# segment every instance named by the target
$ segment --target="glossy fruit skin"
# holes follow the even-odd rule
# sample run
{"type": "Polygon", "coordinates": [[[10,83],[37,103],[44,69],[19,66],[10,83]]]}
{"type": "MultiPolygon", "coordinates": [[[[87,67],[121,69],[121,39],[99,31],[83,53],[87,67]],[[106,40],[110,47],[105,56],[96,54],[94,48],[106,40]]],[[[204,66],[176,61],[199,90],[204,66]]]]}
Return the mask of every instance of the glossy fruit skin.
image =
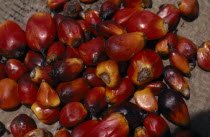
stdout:
{"type": "Polygon", "coordinates": [[[29,70],[33,70],[35,67],[39,66],[41,66],[39,67],[44,66],[45,62],[45,61],[44,57],[40,54],[32,51],[28,51],[25,57],[24,62],[25,65],[29,70]]]}
{"type": "Polygon", "coordinates": [[[57,132],[56,133],[54,136],[55,137],[72,137],[68,131],[69,130],[67,130],[64,128],[62,129],[57,132]]]}
{"type": "Polygon", "coordinates": [[[78,124],[83,121],[86,117],[87,116],[87,112],[83,105],[81,103],[77,102],[72,102],[68,104],[63,107],[60,113],[60,117],[59,122],[62,126],[67,127],[72,127],[78,124]],[[72,113],[73,112],[75,113],[72,113]]]}
{"type": "Polygon", "coordinates": [[[173,5],[171,4],[164,4],[166,5],[162,5],[157,13],[157,15],[163,19],[169,26],[169,30],[171,30],[175,28],[177,26],[180,19],[180,10],[173,5]]]}
{"type": "Polygon", "coordinates": [[[31,74],[27,73],[23,75],[22,75],[18,81],[18,88],[19,98],[22,104],[32,104],[34,103],[36,99],[36,95],[38,90],[38,85],[37,87],[36,83],[31,80],[30,75],[31,74]]]}
{"type": "Polygon", "coordinates": [[[159,81],[152,83],[148,84],[145,88],[149,88],[154,96],[158,96],[161,92],[168,88],[166,84],[161,81],[159,81]]]}
{"type": "Polygon", "coordinates": [[[92,38],[91,26],[90,25],[87,21],[83,20],[77,20],[77,21],[80,25],[84,33],[84,41],[86,42],[91,40],[92,38]]]}
{"type": "Polygon", "coordinates": [[[190,89],[187,81],[175,67],[168,65],[170,66],[166,66],[164,69],[163,74],[164,79],[169,86],[173,89],[174,89],[183,95],[183,97],[186,97],[184,98],[189,99],[190,97],[190,89]]]}
{"type": "Polygon", "coordinates": [[[127,71],[128,76],[130,80],[131,80],[133,84],[138,85],[138,86],[143,85],[151,81],[152,80],[159,78],[159,77],[162,73],[163,69],[163,64],[162,60],[159,55],[155,52],[149,49],[145,49],[140,52],[131,59],[130,65],[127,71]]]}
{"type": "Polygon", "coordinates": [[[85,122],[84,122],[80,124],[73,129],[71,133],[71,137],[82,137],[89,133],[98,123],[98,121],[94,120],[90,120],[85,122]]]}
{"type": "Polygon", "coordinates": [[[139,52],[143,49],[146,43],[146,40],[144,34],[140,32],[134,32],[132,33],[127,33],[119,35],[115,35],[111,37],[106,41],[106,45],[105,49],[108,56],[114,60],[121,61],[127,61],[133,57],[139,52]]]}
{"type": "Polygon", "coordinates": [[[124,7],[132,8],[137,7],[147,8],[151,8],[152,4],[152,1],[150,0],[123,0],[123,3],[124,7]]]}
{"type": "Polygon", "coordinates": [[[57,87],[56,90],[60,98],[62,103],[66,104],[70,102],[73,102],[82,100],[84,97],[84,96],[90,88],[90,87],[86,81],[82,78],[77,78],[79,79],[76,79],[72,81],[64,83],[60,83],[57,87]]]}
{"type": "Polygon", "coordinates": [[[38,129],[35,129],[31,131],[24,135],[24,137],[33,137],[31,136],[36,137],[53,137],[52,133],[45,129],[40,128],[36,128],[38,129]]]}
{"type": "Polygon", "coordinates": [[[83,137],[100,137],[104,136],[123,137],[127,137],[127,136],[129,132],[129,127],[126,119],[125,118],[125,117],[118,113],[114,113],[109,116],[103,119],[91,130],[90,130],[89,134],[87,134],[83,137]]]}
{"type": "Polygon", "coordinates": [[[87,23],[96,25],[97,23],[101,22],[101,18],[99,16],[99,11],[92,9],[88,9],[82,14],[81,15],[82,17],[87,23]]]}
{"type": "Polygon", "coordinates": [[[124,28],[126,27],[129,20],[131,16],[135,14],[137,12],[142,10],[142,8],[124,8],[117,10],[115,14],[114,14],[112,19],[119,24],[124,28]]]}
{"type": "Polygon", "coordinates": [[[127,78],[122,78],[122,82],[121,83],[118,87],[113,89],[113,88],[106,87],[106,97],[109,103],[112,104],[120,102],[126,100],[132,95],[134,91],[134,87],[131,81],[127,78]]]}
{"type": "Polygon", "coordinates": [[[130,102],[124,101],[117,103],[108,108],[103,114],[103,117],[106,117],[116,112],[121,114],[125,117],[128,122],[130,129],[133,129],[142,124],[143,120],[147,114],[144,110],[140,109],[136,104],[130,102]]]}
{"type": "Polygon", "coordinates": [[[62,4],[64,4],[69,0],[48,0],[48,8],[50,8],[52,10],[57,9],[62,6],[64,5],[62,4]]]}
{"type": "Polygon", "coordinates": [[[130,32],[140,32],[145,33],[147,39],[149,40],[153,40],[158,39],[164,37],[167,33],[168,29],[168,25],[164,23],[164,20],[157,15],[147,10],[141,10],[143,11],[136,12],[129,20],[127,26],[127,31],[130,32]],[[157,33],[154,33],[155,32],[157,33]]]}
{"type": "Polygon", "coordinates": [[[153,136],[149,134],[149,133],[145,128],[141,127],[137,127],[135,130],[134,137],[151,137],[153,136]]]}
{"type": "Polygon", "coordinates": [[[210,71],[210,41],[207,41],[203,43],[201,48],[198,49],[197,54],[197,62],[199,66],[199,67],[207,71],[210,71]]]}
{"type": "Polygon", "coordinates": [[[58,31],[60,22],[67,17],[64,16],[64,15],[57,13],[53,16],[54,23],[55,21],[56,33],[58,31]]]}
{"type": "Polygon", "coordinates": [[[85,79],[88,84],[94,87],[98,87],[106,85],[105,84],[101,79],[96,76],[96,68],[94,67],[89,67],[84,71],[83,76],[84,80],[85,79]]]}
{"type": "Polygon", "coordinates": [[[36,102],[34,102],[31,107],[31,109],[39,120],[44,123],[47,124],[51,124],[57,121],[58,121],[60,112],[59,113],[59,108],[44,108],[41,106],[36,102]]]}
{"type": "Polygon", "coordinates": [[[4,64],[0,62],[0,80],[6,77],[5,65],[4,64]]]}
{"type": "Polygon", "coordinates": [[[158,109],[158,103],[154,95],[149,88],[146,88],[142,90],[137,90],[134,95],[134,98],[137,106],[146,111],[151,112],[156,112],[158,109]]]}
{"type": "Polygon", "coordinates": [[[66,2],[63,8],[63,15],[71,18],[77,18],[79,14],[80,11],[82,11],[82,8],[79,2],[80,1],[75,0],[71,0],[71,1],[66,2]]]}
{"type": "Polygon", "coordinates": [[[24,32],[18,24],[14,22],[9,20],[10,21],[3,22],[5,23],[0,24],[0,42],[1,40],[0,47],[0,53],[4,56],[10,58],[17,58],[21,57],[24,53],[27,46],[25,34],[24,32]],[[11,33],[12,32],[14,33],[11,33]]]}
{"type": "Polygon", "coordinates": [[[3,109],[12,109],[18,106],[20,102],[19,96],[18,93],[18,86],[17,82],[13,80],[8,78],[5,78],[0,81],[0,108],[3,109]]]}
{"type": "Polygon", "coordinates": [[[23,74],[28,71],[24,64],[18,60],[16,59],[9,59],[6,64],[5,66],[5,70],[7,74],[8,77],[14,80],[18,80],[21,76],[23,74]]]}
{"type": "Polygon", "coordinates": [[[0,136],[3,136],[5,134],[6,130],[5,126],[0,120],[0,136]]]}
{"type": "Polygon", "coordinates": [[[184,55],[187,59],[191,61],[191,60],[195,60],[197,55],[197,47],[190,39],[180,36],[178,36],[178,42],[175,48],[175,49],[179,50],[177,51],[184,55]]]}
{"type": "Polygon", "coordinates": [[[80,56],[77,48],[72,48],[74,47],[67,46],[65,51],[64,56],[65,59],[72,58],[80,58],[80,56]]]}
{"type": "Polygon", "coordinates": [[[102,61],[106,60],[106,55],[104,50],[106,49],[104,49],[105,43],[105,39],[102,37],[98,37],[94,39],[84,43],[80,45],[80,47],[78,49],[79,54],[81,59],[83,60],[86,65],[90,66],[95,65],[102,61]]]}
{"type": "Polygon", "coordinates": [[[190,125],[190,117],[188,111],[187,105],[185,103],[183,99],[179,93],[171,89],[167,89],[169,90],[166,90],[159,95],[158,103],[159,105],[159,109],[163,116],[168,120],[176,125],[183,127],[189,127],[190,125]]]}
{"type": "Polygon", "coordinates": [[[185,20],[189,21],[193,21],[194,20],[198,17],[199,13],[199,4],[197,0],[181,0],[179,4],[179,8],[182,16],[185,20]]]}
{"type": "Polygon", "coordinates": [[[160,116],[154,114],[150,114],[144,119],[143,124],[146,129],[152,136],[159,137],[169,137],[171,136],[169,127],[165,120],[160,116]]]}
{"type": "Polygon", "coordinates": [[[35,121],[30,117],[28,115],[24,114],[20,114],[14,118],[10,124],[10,128],[13,136],[16,137],[22,137],[27,133],[37,128],[35,121]]]}
{"type": "Polygon", "coordinates": [[[44,50],[48,49],[51,44],[53,43],[56,33],[56,29],[55,24],[53,19],[49,13],[43,12],[45,13],[36,13],[30,17],[27,23],[26,28],[26,38],[28,45],[31,49],[35,51],[40,51],[42,54],[44,50]]]}
{"type": "Polygon", "coordinates": [[[56,42],[52,44],[49,48],[47,54],[46,61],[49,65],[50,64],[59,60],[63,58],[65,51],[65,46],[59,42],[56,42]]]}

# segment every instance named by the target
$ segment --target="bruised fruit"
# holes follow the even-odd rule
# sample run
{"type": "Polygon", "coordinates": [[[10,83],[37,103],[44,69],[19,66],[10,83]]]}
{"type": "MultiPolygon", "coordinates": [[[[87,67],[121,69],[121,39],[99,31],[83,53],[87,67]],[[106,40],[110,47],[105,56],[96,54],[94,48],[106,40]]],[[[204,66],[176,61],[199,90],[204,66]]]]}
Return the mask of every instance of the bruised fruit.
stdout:
{"type": "Polygon", "coordinates": [[[208,71],[210,71],[210,41],[207,41],[203,43],[201,48],[198,49],[197,54],[197,62],[199,66],[200,67],[205,70],[208,71]]]}
{"type": "Polygon", "coordinates": [[[80,124],[73,129],[71,133],[71,137],[82,137],[89,133],[98,123],[98,121],[94,120],[90,120],[85,122],[84,122],[80,124]]]}
{"type": "Polygon", "coordinates": [[[66,2],[63,8],[63,15],[71,18],[75,18],[78,17],[79,13],[82,9],[82,8],[78,0],[69,0],[71,1],[68,0],[68,2],[66,2]]]}
{"type": "Polygon", "coordinates": [[[45,129],[39,128],[37,129],[35,129],[31,131],[24,135],[24,137],[53,137],[52,133],[45,129]]]}
{"type": "Polygon", "coordinates": [[[30,17],[30,18],[27,23],[26,28],[26,39],[29,47],[33,50],[38,51],[42,53],[47,49],[49,48],[49,47],[53,42],[55,38],[56,33],[56,29],[54,21],[50,14],[46,12],[42,12],[44,13],[36,13],[30,17]]]}
{"type": "Polygon", "coordinates": [[[164,20],[157,15],[150,11],[146,10],[141,10],[143,11],[136,12],[129,20],[127,26],[127,31],[130,32],[140,32],[145,33],[147,39],[149,40],[153,40],[161,38],[166,35],[168,30],[168,26],[164,21],[164,20]]]}
{"type": "Polygon", "coordinates": [[[190,123],[190,117],[188,111],[187,105],[185,103],[183,99],[179,93],[171,89],[167,89],[169,90],[166,90],[160,94],[158,99],[159,109],[161,113],[162,113],[165,118],[176,125],[184,127],[189,127],[190,123]]]}
{"type": "Polygon", "coordinates": [[[140,51],[143,49],[146,43],[146,40],[144,34],[140,32],[134,32],[132,33],[127,33],[119,35],[115,35],[109,38],[106,42],[106,47],[105,45],[107,55],[114,60],[121,61],[127,61],[133,57],[140,51]]]}
{"type": "Polygon", "coordinates": [[[57,9],[65,4],[68,0],[48,0],[48,6],[51,10],[56,9],[57,9]]]}
{"type": "Polygon", "coordinates": [[[27,71],[27,69],[23,63],[16,59],[9,59],[6,64],[5,66],[5,70],[7,74],[8,77],[14,80],[18,80],[21,76],[21,75],[27,71]]]}
{"type": "Polygon", "coordinates": [[[20,114],[14,118],[10,124],[10,128],[13,136],[16,137],[22,137],[27,133],[37,128],[36,125],[35,121],[32,118],[25,114],[20,114]]]}
{"type": "Polygon", "coordinates": [[[56,133],[54,136],[55,137],[72,137],[68,131],[69,130],[67,130],[64,128],[62,129],[57,132],[56,133]]]}
{"type": "Polygon", "coordinates": [[[60,117],[59,122],[62,126],[67,127],[72,127],[78,124],[83,121],[86,117],[87,116],[87,112],[83,105],[81,103],[77,102],[72,102],[68,104],[63,107],[60,113],[60,117]]]}
{"type": "Polygon", "coordinates": [[[32,51],[28,51],[25,57],[24,62],[25,65],[29,70],[33,70],[35,67],[39,66],[41,66],[39,67],[44,66],[45,62],[44,57],[40,54],[32,51]]]}
{"type": "Polygon", "coordinates": [[[59,109],[57,108],[44,108],[40,106],[37,102],[34,102],[31,107],[31,109],[39,120],[44,123],[47,124],[51,124],[57,121],[58,121],[59,117],[59,109]]]}
{"type": "Polygon", "coordinates": [[[0,44],[0,53],[4,56],[10,58],[17,58],[21,57],[24,53],[27,46],[25,34],[24,32],[18,24],[14,22],[9,20],[10,21],[3,22],[5,23],[0,24],[0,39],[1,43],[0,44]]]}
{"type": "Polygon", "coordinates": [[[132,8],[136,7],[134,8],[138,7],[147,8],[151,8],[152,4],[152,1],[150,0],[123,0],[123,3],[124,7],[132,8]]]}
{"type": "Polygon", "coordinates": [[[0,108],[3,109],[13,109],[19,105],[20,101],[18,93],[18,84],[14,80],[7,78],[0,80],[0,108]]]}
{"type": "Polygon", "coordinates": [[[160,116],[154,114],[150,114],[144,119],[143,124],[146,129],[152,136],[159,137],[171,137],[170,130],[168,125],[164,119],[160,116]]]}
{"type": "Polygon", "coordinates": [[[142,85],[143,85],[151,81],[152,80],[159,78],[162,73],[163,69],[163,64],[162,60],[159,55],[155,52],[149,49],[145,49],[140,52],[132,58],[128,69],[127,72],[129,78],[134,84],[139,86],[142,85]]]}
{"type": "Polygon", "coordinates": [[[109,137],[107,136],[120,137],[127,137],[127,136],[129,132],[129,128],[128,123],[124,116],[118,113],[114,113],[109,116],[103,119],[94,127],[89,131],[90,132],[83,137],[100,137],[104,136],[109,137]]]}
{"type": "Polygon", "coordinates": [[[97,65],[96,69],[96,73],[97,77],[98,77],[104,81],[108,87],[113,88],[119,86],[121,79],[120,77],[118,65],[116,61],[112,60],[109,60],[102,62],[97,65]]]}
{"type": "Polygon", "coordinates": [[[138,127],[135,129],[134,136],[135,137],[151,137],[153,136],[149,134],[149,133],[145,128],[141,127],[138,127]]]}

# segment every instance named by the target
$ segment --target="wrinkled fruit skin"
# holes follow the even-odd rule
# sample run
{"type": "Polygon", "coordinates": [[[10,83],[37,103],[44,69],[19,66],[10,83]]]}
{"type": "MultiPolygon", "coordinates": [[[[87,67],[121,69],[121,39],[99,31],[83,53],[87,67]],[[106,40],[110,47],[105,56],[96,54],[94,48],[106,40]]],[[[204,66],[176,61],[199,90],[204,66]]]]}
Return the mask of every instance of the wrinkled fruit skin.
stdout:
{"type": "Polygon", "coordinates": [[[30,131],[34,130],[35,128],[36,130],[36,124],[34,120],[27,115],[25,114],[21,114],[17,116],[12,120],[12,121],[10,125],[10,128],[13,136],[16,137],[22,137],[27,133],[30,131]]]}
{"type": "Polygon", "coordinates": [[[207,41],[203,43],[202,48],[199,48],[197,52],[197,62],[200,68],[201,68],[207,71],[210,71],[210,41],[207,41]]]}
{"type": "Polygon", "coordinates": [[[18,24],[12,21],[7,21],[1,24],[0,25],[0,39],[1,43],[0,44],[0,53],[4,56],[5,56],[9,58],[17,58],[21,57],[24,53],[25,49],[27,46],[25,34],[24,32],[18,24]],[[11,33],[12,32],[14,33],[11,33]]]}

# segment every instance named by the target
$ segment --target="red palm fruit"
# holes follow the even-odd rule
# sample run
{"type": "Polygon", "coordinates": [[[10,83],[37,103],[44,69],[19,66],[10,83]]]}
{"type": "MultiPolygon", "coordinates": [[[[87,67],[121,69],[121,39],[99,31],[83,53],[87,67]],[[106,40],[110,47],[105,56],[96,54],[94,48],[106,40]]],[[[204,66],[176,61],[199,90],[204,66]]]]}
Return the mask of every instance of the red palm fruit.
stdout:
{"type": "Polygon", "coordinates": [[[53,137],[52,133],[45,129],[39,128],[37,129],[35,129],[31,131],[24,135],[24,137],[33,137],[31,136],[36,137],[53,137]]]}
{"type": "Polygon", "coordinates": [[[170,62],[171,65],[175,67],[186,76],[190,77],[191,76],[190,67],[189,63],[186,57],[180,53],[175,49],[171,49],[169,58],[170,62]]]}
{"type": "Polygon", "coordinates": [[[130,102],[124,101],[120,102],[119,102],[115,104],[110,107],[103,113],[103,117],[106,117],[116,112],[121,114],[125,117],[128,122],[130,129],[134,129],[140,125],[141,125],[143,120],[147,114],[147,113],[138,107],[137,105],[130,102]]]}
{"type": "Polygon", "coordinates": [[[151,137],[153,136],[149,134],[149,133],[145,128],[141,127],[138,127],[135,129],[134,136],[135,137],[151,137]]]}
{"type": "Polygon", "coordinates": [[[103,62],[102,62],[97,65],[96,69],[96,73],[97,77],[101,79],[105,82],[106,86],[111,87],[109,88],[114,88],[118,86],[119,86],[121,80],[119,72],[119,68],[117,62],[113,60],[108,60],[103,62]]]}
{"type": "Polygon", "coordinates": [[[77,58],[67,58],[69,59],[62,60],[54,64],[53,65],[53,73],[58,81],[70,81],[76,79],[80,73],[81,73],[84,68],[84,65],[82,60],[77,58]]]}
{"type": "Polygon", "coordinates": [[[4,64],[0,62],[0,80],[6,77],[5,65],[4,64]]]}
{"type": "Polygon", "coordinates": [[[56,133],[54,136],[55,137],[72,137],[70,133],[67,131],[69,130],[67,130],[64,128],[62,129],[57,132],[56,133]]]}
{"type": "Polygon", "coordinates": [[[18,106],[20,102],[20,101],[18,93],[18,84],[14,80],[7,78],[3,78],[5,79],[0,80],[0,108],[3,109],[12,109],[18,106]]]}
{"type": "Polygon", "coordinates": [[[105,46],[105,42],[104,38],[100,37],[98,37],[94,39],[85,43],[81,44],[79,48],[78,49],[80,57],[84,62],[87,65],[95,65],[102,61],[106,60],[107,57],[106,56],[104,46],[105,46]]]}
{"type": "Polygon", "coordinates": [[[91,31],[91,27],[90,24],[86,23],[88,22],[84,20],[77,20],[77,21],[80,25],[84,33],[84,36],[85,42],[90,41],[92,37],[91,35],[92,35],[91,31]]]}
{"type": "Polygon", "coordinates": [[[115,35],[119,35],[125,33],[126,33],[126,29],[125,31],[124,28],[116,22],[111,20],[107,20],[109,21],[103,21],[97,24],[96,26],[96,30],[99,36],[105,37],[109,37],[115,35]]]}
{"type": "Polygon", "coordinates": [[[205,70],[208,71],[210,71],[210,41],[206,41],[206,43],[205,41],[199,49],[198,48],[197,55],[197,62],[199,66],[200,67],[205,70]]]}
{"type": "Polygon", "coordinates": [[[197,48],[196,46],[191,40],[181,36],[178,36],[178,42],[175,48],[189,60],[195,60],[197,55],[197,48]]]}
{"type": "Polygon", "coordinates": [[[56,42],[54,43],[50,46],[48,50],[46,60],[48,64],[49,62],[49,64],[61,59],[64,57],[65,50],[65,46],[59,42],[56,42]]]}
{"type": "Polygon", "coordinates": [[[141,10],[143,11],[136,12],[129,20],[127,26],[127,31],[130,32],[140,32],[145,33],[148,40],[152,40],[157,39],[164,37],[167,33],[168,29],[168,25],[164,22],[164,20],[157,15],[150,11],[146,10],[141,10]],[[157,33],[154,33],[155,32],[157,33]]]}
{"type": "Polygon", "coordinates": [[[132,15],[139,11],[144,10],[141,8],[124,8],[120,9],[114,14],[112,19],[123,27],[125,28],[126,27],[129,20],[132,15]]]}
{"type": "Polygon", "coordinates": [[[148,88],[146,88],[142,90],[137,90],[134,95],[134,98],[137,106],[146,111],[151,112],[156,112],[158,109],[158,103],[154,95],[150,89],[148,88]]]}
{"type": "Polygon", "coordinates": [[[71,0],[67,2],[66,2],[63,8],[63,15],[69,17],[74,18],[78,17],[79,13],[82,9],[81,5],[80,4],[77,0],[71,0]]]}
{"type": "Polygon", "coordinates": [[[66,104],[70,102],[73,102],[82,100],[84,97],[84,96],[90,88],[90,87],[86,81],[82,78],[77,78],[79,79],[76,79],[72,81],[64,83],[60,83],[57,87],[56,90],[62,102],[62,103],[66,104]]]}
{"type": "Polygon", "coordinates": [[[82,137],[89,133],[98,123],[98,121],[94,120],[90,120],[85,122],[84,122],[80,124],[73,129],[71,133],[71,137],[82,137]]]}
{"type": "Polygon", "coordinates": [[[38,66],[32,70],[30,74],[31,80],[34,81],[34,82],[39,84],[43,81],[47,82],[48,84],[53,85],[57,83],[58,81],[52,77],[53,69],[52,71],[52,66],[48,66],[42,67],[38,66]]]}
{"type": "Polygon", "coordinates": [[[108,0],[104,1],[100,8],[100,15],[103,20],[111,19],[113,15],[114,15],[117,10],[119,10],[121,2],[121,0],[108,0]]]}
{"type": "Polygon", "coordinates": [[[96,76],[96,68],[94,67],[89,67],[84,71],[83,76],[84,80],[85,79],[88,84],[94,87],[98,87],[106,85],[105,84],[101,79],[96,76]]]}
{"type": "Polygon", "coordinates": [[[177,35],[173,33],[167,33],[166,36],[159,41],[157,43],[155,47],[155,51],[162,57],[165,58],[163,57],[168,57],[170,52],[169,48],[169,44],[172,48],[175,48],[178,42],[177,35]]]}
{"type": "Polygon", "coordinates": [[[106,96],[106,92],[104,87],[95,87],[91,89],[85,94],[84,99],[84,105],[87,110],[91,115],[96,116],[102,112],[107,106],[106,96]]]}
{"type": "Polygon", "coordinates": [[[81,103],[77,102],[73,102],[69,103],[63,107],[60,113],[60,117],[59,121],[60,125],[64,126],[65,127],[72,127],[78,124],[83,121],[86,117],[88,113],[87,112],[83,105],[81,103]]]}
{"type": "Polygon", "coordinates": [[[53,19],[49,13],[43,12],[45,13],[36,13],[30,17],[30,18],[27,23],[26,28],[26,38],[28,45],[32,50],[39,51],[43,53],[43,51],[49,48],[49,47],[53,42],[56,34],[56,30],[55,23],[53,19]]]}
{"type": "Polygon", "coordinates": [[[125,117],[118,113],[114,113],[109,116],[101,120],[93,129],[89,131],[90,132],[83,137],[100,137],[104,136],[109,137],[109,136],[118,137],[127,137],[127,136],[129,132],[129,128],[127,120],[126,121],[125,117]]]}
{"type": "Polygon", "coordinates": [[[30,77],[30,74],[28,73],[24,73],[26,74],[22,75],[18,81],[18,88],[19,98],[22,104],[33,104],[35,102],[38,89],[38,87],[35,82],[32,81],[30,77]]]}
{"type": "Polygon", "coordinates": [[[65,16],[61,14],[58,13],[53,16],[54,23],[55,21],[56,31],[58,31],[60,22],[64,19],[65,19],[65,16]]]}
{"type": "Polygon", "coordinates": [[[44,108],[40,106],[37,102],[34,102],[31,107],[31,109],[38,119],[42,122],[46,124],[51,124],[57,121],[58,121],[59,117],[59,109],[57,108],[44,108]]]}
{"type": "Polygon", "coordinates": [[[146,129],[152,136],[159,137],[171,137],[171,135],[169,127],[165,120],[160,116],[158,115],[152,114],[150,114],[144,119],[143,124],[146,129]]]}
{"type": "Polygon", "coordinates": [[[80,56],[78,50],[78,49],[68,46],[68,48],[67,46],[64,54],[64,58],[66,59],[71,58],[80,58],[80,56]]]}
{"type": "Polygon", "coordinates": [[[64,5],[68,0],[48,0],[48,8],[50,8],[52,10],[57,9],[64,5]]]}
{"type": "Polygon", "coordinates": [[[189,21],[193,21],[194,20],[198,17],[199,13],[199,4],[197,0],[181,0],[179,4],[179,7],[181,14],[185,20],[189,21]]]}
{"type": "Polygon", "coordinates": [[[32,51],[28,51],[25,57],[24,62],[25,65],[29,70],[33,70],[35,67],[39,66],[41,66],[39,67],[44,66],[45,62],[44,57],[40,54],[32,51]]]}
{"type": "Polygon", "coordinates": [[[99,16],[99,11],[92,9],[87,9],[87,10],[83,12],[82,11],[80,15],[87,23],[95,25],[99,23],[100,21],[101,23],[101,20],[99,16]]]}
{"type": "Polygon", "coordinates": [[[5,66],[5,70],[7,74],[8,77],[14,80],[18,80],[22,74],[23,74],[28,71],[28,70],[24,64],[18,60],[16,59],[9,59],[6,64],[5,66]]]}
{"type": "Polygon", "coordinates": [[[158,82],[151,83],[146,86],[146,88],[149,88],[153,95],[158,96],[163,90],[167,89],[167,85],[161,81],[156,81],[158,82]]]}
{"type": "Polygon", "coordinates": [[[16,137],[22,137],[27,133],[37,128],[35,121],[30,117],[28,115],[24,114],[19,114],[19,115],[15,117],[12,121],[10,125],[10,129],[12,133],[13,136],[16,137]]]}
{"type": "Polygon", "coordinates": [[[37,95],[36,102],[41,106],[44,108],[49,108],[56,107],[60,105],[60,99],[56,91],[47,83],[43,81],[40,85],[39,90],[38,89],[37,95]]]}
{"type": "Polygon", "coordinates": [[[143,49],[146,43],[146,40],[144,34],[140,32],[135,32],[131,33],[127,33],[119,35],[116,35],[111,37],[106,41],[106,45],[105,47],[107,55],[111,58],[118,61],[127,61],[131,59],[133,57],[139,52],[143,49]]]}
{"type": "Polygon", "coordinates": [[[166,90],[160,94],[158,99],[159,109],[163,116],[168,120],[176,125],[180,126],[187,127],[190,125],[190,117],[188,111],[187,105],[185,103],[183,99],[179,93],[171,89],[167,89],[169,90],[166,90]]]}
{"type": "Polygon", "coordinates": [[[152,4],[152,1],[150,0],[123,0],[123,6],[127,8],[137,8],[135,7],[139,8],[137,7],[147,8],[151,8],[152,4]]]}
{"type": "Polygon", "coordinates": [[[64,43],[69,46],[74,47],[79,47],[79,46],[83,41],[83,31],[79,23],[78,23],[74,20],[70,18],[66,18],[64,19],[59,23],[59,27],[57,31],[59,39],[62,43],[64,43]]]}
{"type": "Polygon", "coordinates": [[[163,19],[168,25],[169,29],[170,30],[174,29],[177,25],[180,19],[180,10],[173,5],[171,4],[164,4],[166,5],[162,5],[157,13],[157,15],[163,19]]]}
{"type": "Polygon", "coordinates": [[[24,31],[21,28],[18,24],[14,22],[9,20],[10,21],[3,22],[5,23],[0,24],[0,39],[1,43],[0,44],[0,53],[4,56],[10,58],[16,58],[20,57],[24,54],[26,46],[27,46],[25,35],[24,31]],[[11,33],[12,32],[14,33],[11,33]]]}
{"type": "Polygon", "coordinates": [[[152,80],[159,78],[159,77],[162,73],[163,69],[163,64],[162,60],[159,55],[155,52],[151,50],[147,49],[146,49],[144,50],[143,50],[136,55],[135,55],[133,59],[131,60],[130,65],[127,72],[129,78],[134,84],[139,86],[142,85],[143,85],[151,81],[152,80]]]}
{"type": "Polygon", "coordinates": [[[134,87],[131,81],[127,78],[123,78],[121,83],[118,87],[113,89],[113,88],[106,87],[106,97],[109,103],[113,104],[116,103],[123,101],[127,99],[132,95],[134,91],[134,87]]]}
{"type": "Polygon", "coordinates": [[[175,67],[168,65],[170,66],[166,66],[164,69],[163,73],[164,79],[169,86],[173,89],[174,89],[183,95],[183,98],[184,96],[187,100],[190,96],[190,89],[187,81],[175,67]]]}

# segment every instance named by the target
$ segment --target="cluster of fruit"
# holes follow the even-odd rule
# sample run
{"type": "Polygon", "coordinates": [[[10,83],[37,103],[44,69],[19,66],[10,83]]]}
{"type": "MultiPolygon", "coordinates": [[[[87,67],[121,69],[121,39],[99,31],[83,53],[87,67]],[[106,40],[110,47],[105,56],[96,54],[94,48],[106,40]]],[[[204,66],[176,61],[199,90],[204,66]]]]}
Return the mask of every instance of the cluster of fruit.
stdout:
{"type": "MultiPolygon", "coordinates": [[[[179,137],[183,136],[190,137],[196,135],[189,130],[190,124],[190,118],[187,106],[183,98],[190,99],[190,89],[187,81],[184,76],[191,77],[190,71],[195,67],[196,59],[200,67],[208,71],[210,70],[210,42],[204,42],[204,47],[198,50],[195,44],[189,39],[173,33],[177,26],[181,17],[188,21],[193,21],[198,17],[199,11],[199,5],[197,0],[181,0],[178,9],[175,5],[168,4],[161,6],[157,14],[145,9],[152,6],[151,0],[106,0],[101,6],[100,11],[89,9],[83,11],[80,3],[76,0],[48,0],[48,7],[57,12],[62,8],[61,13],[56,13],[53,18],[49,13],[36,13],[27,21],[25,33],[19,25],[12,21],[6,21],[0,25],[0,108],[4,110],[13,109],[22,104],[29,106],[40,121],[46,124],[52,124],[58,121],[63,128],[56,133],[55,137],[125,137],[129,136],[142,137],[168,137],[172,136],[168,125],[165,119],[180,127],[188,128],[189,129],[179,133],[174,137],[179,137]],[[162,59],[169,59],[171,65],[164,66],[162,59]],[[134,101],[130,103],[132,97],[134,101]],[[67,130],[70,129],[71,133],[67,130]]],[[[32,118],[25,114],[21,114],[14,118],[10,125],[10,129],[14,137],[28,137],[32,136],[41,137],[50,137],[53,135],[48,131],[41,128],[37,128],[36,124],[32,118]]],[[[0,123],[0,134],[3,135],[6,129],[2,123],[0,123]]],[[[79,0],[84,3],[88,3],[95,2],[95,0],[79,0]]]]}

